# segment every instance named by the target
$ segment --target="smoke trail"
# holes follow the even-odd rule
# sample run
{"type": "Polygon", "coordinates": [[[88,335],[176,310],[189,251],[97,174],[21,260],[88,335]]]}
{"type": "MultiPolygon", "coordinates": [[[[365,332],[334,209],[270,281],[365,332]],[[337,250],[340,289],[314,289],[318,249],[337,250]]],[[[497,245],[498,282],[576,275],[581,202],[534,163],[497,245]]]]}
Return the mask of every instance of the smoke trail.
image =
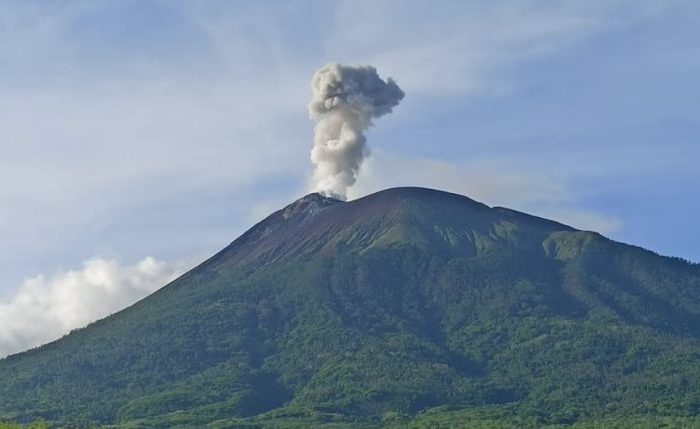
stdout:
{"type": "Polygon", "coordinates": [[[404,98],[404,93],[392,79],[382,80],[373,66],[350,66],[332,63],[324,66],[316,71],[311,82],[312,99],[308,106],[310,117],[317,122],[314,131],[314,144],[311,154],[311,160],[315,167],[310,190],[346,200],[347,188],[353,185],[363,161],[369,154],[364,132],[372,123],[372,118],[377,118],[390,112],[404,98]]]}

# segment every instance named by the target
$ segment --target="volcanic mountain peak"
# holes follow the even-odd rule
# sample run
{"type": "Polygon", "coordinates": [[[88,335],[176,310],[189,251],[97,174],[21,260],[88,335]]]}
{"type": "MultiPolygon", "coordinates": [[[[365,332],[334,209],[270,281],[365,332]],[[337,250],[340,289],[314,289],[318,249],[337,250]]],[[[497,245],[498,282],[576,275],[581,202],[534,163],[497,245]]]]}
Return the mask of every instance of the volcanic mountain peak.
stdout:
{"type": "Polygon", "coordinates": [[[319,193],[311,193],[295,201],[281,210],[281,214],[284,219],[289,219],[301,213],[305,216],[312,216],[327,207],[338,203],[342,203],[342,201],[334,198],[325,196],[319,193]]]}
{"type": "Polygon", "coordinates": [[[317,427],[331,415],[355,428],[358,421],[376,425],[388,412],[409,417],[432,407],[521,414],[536,427],[599,417],[643,412],[698,415],[700,371],[700,266],[664,257],[552,221],[508,209],[492,208],[462,196],[423,188],[394,188],[347,202],[312,193],[267,217],[209,260],[133,306],[41,348],[0,360],[0,419],[46,418],[58,422],[94,421],[128,423],[128,427],[205,427],[215,421],[227,422],[222,427],[284,427],[263,420],[299,416],[293,427],[317,427]]]}
{"type": "Polygon", "coordinates": [[[413,187],[398,187],[384,190],[347,202],[316,193],[308,194],[269,216],[256,227],[289,220],[295,225],[302,220],[306,220],[324,212],[321,218],[315,220],[313,224],[328,222],[341,225],[364,223],[376,219],[390,220],[394,222],[428,222],[436,224],[451,223],[457,221],[465,226],[477,227],[480,222],[486,221],[490,223],[507,222],[524,222],[533,228],[552,230],[575,230],[570,227],[547,219],[541,218],[503,207],[491,207],[461,195],[427,188],[413,187]],[[324,213],[327,208],[334,208],[324,213]]]}
{"type": "Polygon", "coordinates": [[[575,231],[571,227],[549,220],[503,208],[492,208],[464,196],[432,189],[413,187],[400,187],[385,190],[351,201],[345,202],[316,193],[309,194],[270,215],[232,243],[212,260],[230,266],[252,262],[258,266],[289,258],[310,258],[331,254],[366,251],[372,248],[399,245],[412,245],[427,249],[438,250],[445,255],[472,255],[499,246],[498,241],[532,252],[543,252],[542,242],[553,233],[559,231],[575,231]]]}

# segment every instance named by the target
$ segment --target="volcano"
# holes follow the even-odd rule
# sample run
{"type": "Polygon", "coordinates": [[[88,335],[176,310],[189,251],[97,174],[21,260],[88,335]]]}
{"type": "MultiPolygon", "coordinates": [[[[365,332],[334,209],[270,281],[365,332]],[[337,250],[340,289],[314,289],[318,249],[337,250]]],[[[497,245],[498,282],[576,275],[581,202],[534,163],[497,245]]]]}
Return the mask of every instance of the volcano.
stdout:
{"type": "Polygon", "coordinates": [[[422,188],[392,188],[348,203],[312,193],[267,217],[213,257],[131,307],[41,347],[0,360],[0,420],[32,421],[38,418],[69,425],[107,424],[122,427],[268,428],[273,427],[464,427],[479,423],[519,427],[624,421],[700,423],[700,344],[700,265],[610,240],[600,235],[509,209],[488,206],[459,195],[422,188]]]}

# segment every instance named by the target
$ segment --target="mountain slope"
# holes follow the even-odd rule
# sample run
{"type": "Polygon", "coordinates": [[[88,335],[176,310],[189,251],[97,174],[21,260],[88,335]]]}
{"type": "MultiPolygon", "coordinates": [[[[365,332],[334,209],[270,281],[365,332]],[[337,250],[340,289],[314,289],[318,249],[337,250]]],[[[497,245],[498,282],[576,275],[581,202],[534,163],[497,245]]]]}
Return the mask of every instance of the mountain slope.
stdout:
{"type": "Polygon", "coordinates": [[[234,422],[268,427],[282,421],[379,423],[382,418],[408,416],[445,404],[455,409],[494,410],[505,418],[520,416],[531,424],[566,423],[607,416],[657,415],[682,416],[700,412],[700,266],[611,241],[597,234],[503,208],[491,208],[462,196],[420,188],[395,188],[346,203],[312,193],[268,217],[209,260],[134,306],[45,346],[0,361],[0,419],[29,420],[39,417],[66,422],[117,422],[135,427],[199,427],[234,422]]]}

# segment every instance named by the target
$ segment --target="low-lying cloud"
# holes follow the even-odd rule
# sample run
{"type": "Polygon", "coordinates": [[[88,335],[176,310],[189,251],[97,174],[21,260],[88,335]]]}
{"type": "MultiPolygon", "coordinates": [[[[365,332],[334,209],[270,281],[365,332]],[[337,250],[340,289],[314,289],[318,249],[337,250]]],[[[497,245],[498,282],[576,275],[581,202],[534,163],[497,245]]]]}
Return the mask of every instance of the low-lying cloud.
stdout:
{"type": "Polygon", "coordinates": [[[148,257],[132,265],[121,265],[116,259],[105,259],[96,257],[84,262],[82,269],[60,272],[47,278],[42,275],[26,279],[17,292],[7,303],[0,303],[0,357],[15,353],[44,344],[60,337],[75,329],[120,310],[153,292],[174,279],[184,271],[184,266],[170,264],[148,257]]]}

